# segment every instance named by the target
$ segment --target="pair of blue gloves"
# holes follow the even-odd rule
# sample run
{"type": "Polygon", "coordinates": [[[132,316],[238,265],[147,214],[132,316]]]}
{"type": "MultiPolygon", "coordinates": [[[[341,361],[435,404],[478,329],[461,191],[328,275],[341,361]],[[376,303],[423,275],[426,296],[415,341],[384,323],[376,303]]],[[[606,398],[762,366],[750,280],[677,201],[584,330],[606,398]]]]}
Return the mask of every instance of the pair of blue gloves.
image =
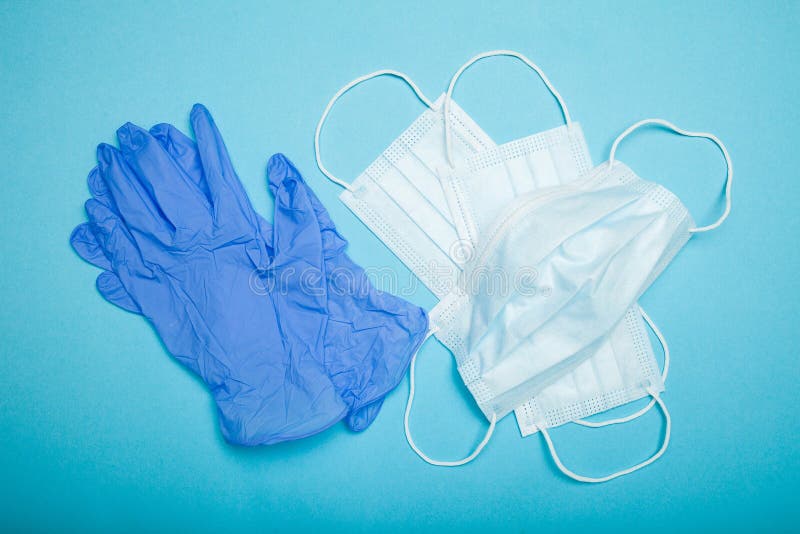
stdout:
{"type": "Polygon", "coordinates": [[[346,240],[338,233],[327,212],[290,161],[278,153],[267,163],[268,186],[276,202],[272,225],[255,212],[235,172],[219,132],[207,109],[195,104],[190,115],[196,142],[169,124],[159,124],[148,131],[129,123],[118,129],[119,149],[103,143],[97,149],[98,165],[87,177],[92,197],[85,204],[88,221],[73,230],[71,244],[81,257],[105,271],[97,277],[97,288],[106,300],[124,309],[147,317],[172,355],[204,380],[217,405],[222,433],[229,442],[245,445],[270,444],[316,434],[344,418],[352,430],[363,430],[375,419],[385,396],[400,382],[409,362],[427,334],[428,318],[422,309],[373,287],[362,269],[345,254],[346,240]]]}

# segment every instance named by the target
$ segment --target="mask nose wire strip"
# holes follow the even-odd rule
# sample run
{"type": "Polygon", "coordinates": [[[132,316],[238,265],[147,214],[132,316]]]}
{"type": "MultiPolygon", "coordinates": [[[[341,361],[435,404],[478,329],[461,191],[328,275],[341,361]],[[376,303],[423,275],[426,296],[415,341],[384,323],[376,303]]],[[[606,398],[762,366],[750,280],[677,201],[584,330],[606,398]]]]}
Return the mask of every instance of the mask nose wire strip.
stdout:
{"type": "Polygon", "coordinates": [[[652,118],[642,120],[630,126],[616,138],[611,148],[608,165],[610,169],[613,165],[616,151],[620,142],[633,131],[641,127],[648,125],[659,125],[683,136],[704,138],[709,140],[716,144],[724,156],[727,168],[727,173],[725,187],[725,199],[726,203],[725,208],[721,216],[712,224],[705,226],[692,228],[688,230],[691,233],[700,233],[715,229],[721,225],[723,221],[727,218],[731,210],[731,190],[733,175],[733,166],[727,149],[722,141],[712,133],[686,131],[665,120],[656,118],[652,118]]]}
{"type": "MultiPolygon", "coordinates": [[[[573,421],[576,424],[592,428],[598,428],[611,425],[625,423],[634,420],[648,412],[655,404],[655,399],[651,398],[650,402],[645,406],[639,410],[627,416],[615,419],[597,422],[580,419],[573,421]]],[[[640,305],[639,309],[642,316],[649,326],[653,331],[661,344],[664,354],[664,367],[662,373],[662,382],[666,381],[668,375],[670,362],[670,354],[669,347],[662,333],[649,316],[640,305]]]]}
{"type": "MultiPolygon", "coordinates": [[[[415,364],[419,349],[412,358],[410,365],[410,384],[409,395],[405,411],[404,420],[405,435],[409,445],[416,454],[423,460],[431,465],[449,467],[460,466],[468,463],[476,458],[488,443],[495,429],[497,419],[494,413],[490,425],[483,439],[471,454],[461,460],[451,461],[446,461],[436,460],[429,457],[419,449],[412,438],[409,423],[409,419],[415,393],[415,364]]],[[[439,330],[435,328],[428,333],[426,339],[439,330]]]]}
{"type": "Polygon", "coordinates": [[[473,64],[485,58],[500,56],[513,57],[520,60],[537,73],[540,77],[550,92],[556,99],[562,111],[567,126],[571,126],[572,122],[568,109],[562,97],[552,84],[541,68],[521,53],[510,50],[493,50],[478,54],[469,60],[459,68],[451,80],[448,88],[444,102],[445,145],[448,164],[453,168],[453,163],[451,157],[451,146],[450,117],[449,113],[450,107],[450,103],[456,82],[464,72],[468,68],[473,64]]]}
{"type": "Polygon", "coordinates": [[[545,440],[552,458],[559,470],[567,476],[579,482],[592,483],[601,483],[629,474],[649,465],[654,462],[662,456],[668,447],[671,433],[671,418],[668,409],[656,391],[648,388],[648,391],[661,410],[665,418],[666,422],[665,434],[663,442],[659,450],[652,456],[648,459],[634,466],[606,476],[597,478],[589,477],[577,474],[566,467],[557,454],[549,433],[546,429],[540,429],[541,433],[545,440]]]}
{"type": "Polygon", "coordinates": [[[338,90],[328,103],[323,112],[318,122],[315,133],[314,144],[316,161],[319,169],[325,176],[335,183],[350,191],[354,191],[351,185],[333,175],[322,163],[320,151],[320,138],[322,127],[328,116],[335,102],[347,92],[356,86],[366,81],[382,76],[390,76],[399,78],[405,82],[414,92],[419,99],[429,108],[435,110],[434,106],[409,76],[399,71],[388,69],[383,69],[364,75],[353,80],[338,90]]]}

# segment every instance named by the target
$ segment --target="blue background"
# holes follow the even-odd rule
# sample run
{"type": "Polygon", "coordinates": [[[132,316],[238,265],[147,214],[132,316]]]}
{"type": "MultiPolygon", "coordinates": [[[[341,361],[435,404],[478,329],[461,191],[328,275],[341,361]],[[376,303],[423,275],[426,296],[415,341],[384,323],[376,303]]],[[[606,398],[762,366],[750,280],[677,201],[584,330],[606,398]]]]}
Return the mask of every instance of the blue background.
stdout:
{"type": "MultiPolygon", "coordinates": [[[[0,526],[42,529],[297,528],[325,526],[346,530],[433,528],[478,530],[502,526],[521,533],[553,528],[792,528],[798,519],[798,334],[800,185],[797,130],[800,88],[797,2],[438,2],[155,3],[45,3],[1,1],[0,8],[0,154],[3,192],[0,196],[0,479],[0,526]],[[475,463],[456,469],[433,468],[419,460],[407,446],[401,425],[408,380],[389,397],[375,424],[360,436],[339,425],[309,440],[250,450],[225,445],[218,433],[212,402],[200,383],[168,357],[153,330],[142,319],[106,304],[93,288],[98,271],[80,260],[67,245],[70,230],[84,219],[85,181],[98,142],[113,142],[115,128],[129,120],[145,126],[166,120],[187,129],[191,104],[204,102],[216,117],[253,204],[266,215],[273,209],[262,177],[267,156],[281,150],[297,163],[351,242],[350,254],[365,266],[390,266],[408,280],[408,270],[336,199],[341,189],[324,179],[314,164],[311,135],[323,107],[335,90],[354,77],[382,67],[407,71],[432,98],[444,90],[453,71],[476,52],[507,47],[527,54],[547,72],[582,125],[595,162],[604,161],[613,138],[635,119],[662,116],[686,128],[713,131],[728,144],[736,169],[733,215],[718,231],[693,239],[642,300],[671,343],[674,362],[664,397],[674,417],[673,442],[664,458],[641,472],[597,487],[574,483],[557,473],[538,436],[521,439],[513,417],[502,420],[491,443],[475,463]]],[[[342,177],[353,178],[423,109],[402,83],[384,78],[350,93],[333,112],[323,143],[327,165],[342,177]]],[[[497,59],[468,70],[455,98],[496,141],[501,142],[561,124],[556,104],[530,72],[511,59],[497,59]]],[[[469,451],[486,429],[444,349],[429,342],[420,355],[413,427],[419,444],[433,456],[458,457],[469,451]]],[[[642,175],[673,188],[700,222],[713,220],[720,209],[724,167],[714,146],[649,130],[623,144],[618,155],[642,175]]],[[[656,451],[663,423],[655,410],[634,424],[600,430],[563,427],[552,432],[565,461],[577,470],[598,475],[630,464],[656,451]]],[[[410,299],[429,308],[435,299],[421,288],[410,299]]]]}

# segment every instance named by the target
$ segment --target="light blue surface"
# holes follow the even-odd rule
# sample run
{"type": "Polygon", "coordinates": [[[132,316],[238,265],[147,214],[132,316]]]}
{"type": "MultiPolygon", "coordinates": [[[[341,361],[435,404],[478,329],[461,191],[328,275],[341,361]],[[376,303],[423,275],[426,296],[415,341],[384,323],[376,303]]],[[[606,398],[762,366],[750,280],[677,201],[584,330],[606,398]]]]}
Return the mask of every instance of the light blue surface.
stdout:
{"type": "MultiPolygon", "coordinates": [[[[2,336],[0,359],[0,526],[94,530],[129,529],[303,528],[324,525],[346,530],[504,527],[532,533],[545,527],[691,529],[713,526],[791,529],[798,520],[798,334],[800,186],[798,175],[799,4],[586,2],[457,3],[433,8],[429,2],[322,5],[312,3],[209,5],[148,3],[42,4],[0,2],[0,155],[4,177],[0,208],[0,325],[2,336]],[[641,302],[671,342],[673,363],[664,397],[674,418],[673,441],[665,457],[644,471],[597,487],[573,483],[556,472],[539,437],[521,439],[512,417],[502,420],[491,443],[474,464],[451,470],[423,464],[407,447],[401,426],[408,381],[389,397],[372,428],[357,436],[341,425],[309,440],[252,450],[225,445],[216,427],[212,401],[200,382],[169,358],[149,324],[106,303],[93,289],[97,271],[79,259],[68,246],[69,231],[84,218],[85,176],[94,164],[94,148],[127,119],[146,126],[165,120],[186,128],[190,104],[202,101],[214,114],[253,203],[264,215],[272,212],[263,177],[268,155],[281,150],[295,161],[351,243],[351,257],[362,265],[393,268],[407,281],[409,271],[336,199],[340,188],[325,180],[313,163],[312,132],[325,103],[337,88],[357,75],[385,67],[407,71],[432,98],[445,89],[451,73],[472,54],[491,48],[516,48],[541,64],[583,126],[594,160],[604,160],[614,136],[636,119],[659,115],[685,128],[713,131],[728,144],[736,170],[733,214],[719,231],[693,239],[641,302]]],[[[350,93],[332,113],[324,148],[329,168],[352,179],[422,110],[409,91],[397,81],[381,80],[350,93]]],[[[558,108],[526,69],[507,58],[471,68],[455,92],[458,101],[498,143],[559,124],[558,108]]],[[[457,457],[468,451],[486,428],[444,349],[429,342],[420,356],[413,427],[419,443],[432,455],[457,457]]],[[[723,165],[712,145],[649,131],[625,141],[618,156],[644,176],[662,182],[683,198],[699,222],[713,219],[720,208],[723,165]]],[[[655,412],[630,426],[600,430],[565,428],[552,432],[564,460],[580,471],[600,475],[649,455],[657,446],[661,422],[655,412]]],[[[434,297],[420,289],[411,300],[430,308],[434,297]]]]}

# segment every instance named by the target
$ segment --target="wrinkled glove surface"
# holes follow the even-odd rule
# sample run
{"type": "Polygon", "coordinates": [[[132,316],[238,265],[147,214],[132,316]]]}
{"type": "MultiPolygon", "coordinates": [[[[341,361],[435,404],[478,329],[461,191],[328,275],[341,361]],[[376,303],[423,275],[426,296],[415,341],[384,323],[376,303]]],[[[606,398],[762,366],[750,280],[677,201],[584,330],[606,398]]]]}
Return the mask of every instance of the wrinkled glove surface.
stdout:
{"type": "Polygon", "coordinates": [[[425,312],[401,299],[375,290],[359,267],[343,254],[346,243],[336,231],[327,213],[295,169],[282,155],[271,158],[269,168],[270,189],[275,197],[274,227],[254,212],[236,176],[219,133],[206,109],[196,105],[190,116],[197,144],[169,125],[158,125],[148,132],[128,123],[118,131],[120,150],[104,144],[98,148],[98,167],[89,175],[89,186],[94,198],[86,203],[90,222],[76,228],[71,239],[75,250],[85,259],[104,269],[96,284],[104,298],[124,309],[147,316],[174,356],[204,379],[217,402],[223,435],[231,442],[248,445],[273,443],[298,438],[323,430],[347,414],[349,426],[357,430],[367,427],[377,414],[384,395],[396,386],[427,328],[425,312]]]}

